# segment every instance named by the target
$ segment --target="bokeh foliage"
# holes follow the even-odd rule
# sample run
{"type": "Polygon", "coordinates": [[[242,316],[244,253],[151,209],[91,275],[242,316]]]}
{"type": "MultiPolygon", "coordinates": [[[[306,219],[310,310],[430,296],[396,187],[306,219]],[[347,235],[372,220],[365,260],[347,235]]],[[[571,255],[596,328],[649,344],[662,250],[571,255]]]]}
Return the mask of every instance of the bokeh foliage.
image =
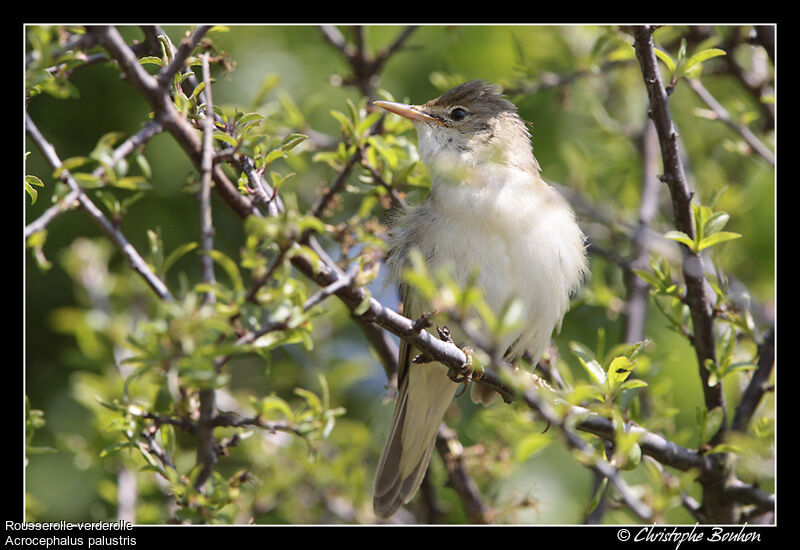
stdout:
{"type": "MultiPolygon", "coordinates": [[[[113,520],[121,510],[121,488],[135,484],[135,522],[371,523],[371,479],[391,417],[384,370],[344,306],[332,297],[304,311],[317,287],[283,263],[259,291],[260,309],[243,300],[252,279],[265,272],[291,239],[307,229],[317,231],[330,254],[360,265],[358,280],[386,305],[397,308],[397,294],[384,286],[380,264],[391,197],[378,178],[411,204],[423,199],[430,181],[416,156],[412,126],[396,117],[386,118],[380,135],[368,132],[378,117],[356,89],[347,85],[348,64],[314,26],[233,26],[211,32],[214,104],[229,133],[218,132],[218,149],[239,142],[285,199],[285,215],[243,223],[215,196],[213,201],[216,286],[200,286],[198,175],[173,138],[162,133],[108,172],[111,181],[78,180],[170,287],[176,302],[161,304],[84,214],[65,212],[28,241],[25,270],[25,354],[29,445],[25,475],[27,520],[113,520]],[[140,436],[158,415],[191,415],[202,388],[216,388],[218,409],[282,424],[277,429],[221,427],[214,434],[228,445],[202,493],[191,489],[197,470],[193,437],[174,424],[159,423],[150,448],[140,436]],[[367,166],[356,169],[321,220],[307,214],[356,147],[364,148],[367,166]],[[229,316],[238,315],[240,329],[257,329],[265,319],[284,324],[247,348],[220,347],[237,336],[229,316]],[[211,289],[218,296],[215,308],[201,303],[200,294],[211,289]],[[214,369],[214,358],[231,352],[234,357],[221,369],[214,369]],[[162,448],[174,469],[151,452],[162,448]]],[[[625,286],[616,258],[632,253],[627,231],[637,220],[643,173],[638,139],[647,120],[647,99],[629,35],[617,27],[573,26],[421,26],[387,62],[375,84],[381,95],[420,104],[465,79],[480,78],[501,83],[531,127],[534,150],[546,179],[583,198],[590,208],[577,210],[594,245],[613,254],[591,254],[592,279],[578,296],[548,357],[579,400],[613,403],[646,427],[690,448],[705,444],[717,413],[705,410],[695,357],[682,331],[686,313],[678,297],[677,244],[665,238],[642,275],[652,287],[643,347],[636,348],[634,373],[648,385],[646,406],[632,384],[625,393],[613,386],[614,367],[633,353],[623,345],[625,286]]],[[[753,337],[773,322],[775,275],[775,171],[709,110],[684,81],[677,81],[669,100],[689,175],[705,220],[724,211],[724,230],[741,236],[707,249],[720,294],[731,306],[717,336],[725,368],[717,373],[732,409],[738,402],[756,352],[753,337]]],[[[530,410],[518,404],[477,407],[460,397],[445,419],[459,434],[469,468],[498,522],[575,523],[583,521],[593,497],[592,476],[530,410]]],[[[73,173],[87,174],[106,159],[110,148],[146,124],[150,109],[110,61],[82,66],[83,58],[70,59],[57,76],[43,73],[72,28],[26,26],[26,50],[39,56],[26,73],[27,111],[73,173]]],[[[773,483],[774,399],[767,394],[748,432],[728,442],[737,449],[737,475],[770,491],[773,483]]],[[[708,58],[694,72],[735,119],[751,127],[770,147],[773,132],[757,98],[747,94],[720,58],[708,58]]],[[[671,486],[651,464],[634,458],[624,476],[641,487],[661,522],[694,523],[681,504],[680,490],[700,498],[692,473],[675,472],[671,486]]],[[[35,175],[36,200],[25,194],[27,224],[36,219],[65,190],[36,147],[28,141],[25,174],[35,175]]],[[[687,27],[664,27],[655,33],[657,44],[676,59],[686,37],[690,54],[717,47],[751,31],[746,27],[713,27],[701,44],[687,27]]],[[[430,476],[445,522],[468,521],[436,458],[430,476]]],[[[363,40],[372,52],[388,46],[402,29],[392,26],[365,27],[363,40]]],[[[764,51],[742,39],[727,55],[751,69],[764,51]]],[[[666,187],[651,227],[662,236],[674,228],[666,187]]],[[[612,499],[604,522],[631,522],[636,518],[612,499]]],[[[183,106],[188,117],[200,115],[197,97],[188,96],[183,106]]],[[[138,27],[119,28],[128,41],[142,38],[138,27]]],[[[628,459],[635,442],[618,441],[616,450],[628,459]]],[[[166,27],[176,45],[187,29],[166,27]]],[[[156,56],[142,66],[154,74],[160,63],[156,56]]],[[[229,171],[246,194],[246,180],[229,171]]],[[[721,214],[710,229],[723,231],[721,214]]]]}

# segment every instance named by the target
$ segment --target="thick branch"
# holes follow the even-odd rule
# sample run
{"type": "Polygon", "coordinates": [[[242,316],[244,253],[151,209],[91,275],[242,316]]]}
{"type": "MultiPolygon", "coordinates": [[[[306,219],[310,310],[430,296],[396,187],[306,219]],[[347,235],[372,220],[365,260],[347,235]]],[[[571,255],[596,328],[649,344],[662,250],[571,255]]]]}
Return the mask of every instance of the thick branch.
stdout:
{"type": "MultiPolygon", "coordinates": [[[[667,93],[662,82],[656,59],[650,27],[634,27],[636,53],[639,60],[650,103],[650,116],[654,123],[658,134],[664,170],[663,178],[670,191],[676,228],[694,239],[695,231],[693,220],[692,198],[693,194],[689,189],[679,154],[678,137],[670,115],[667,93]]],[[[719,442],[724,432],[725,401],[720,384],[710,385],[708,381],[710,374],[705,365],[708,360],[716,364],[716,353],[714,343],[712,308],[705,291],[704,267],[702,257],[681,244],[683,259],[683,274],[687,289],[687,301],[691,314],[693,329],[693,344],[698,362],[698,368],[703,387],[705,406],[709,410],[720,406],[724,414],[720,430],[711,440],[712,445],[719,442]]]]}
{"type": "MultiPolygon", "coordinates": [[[[86,30],[97,34],[104,47],[119,64],[128,82],[141,93],[154,110],[156,118],[175,139],[198,170],[202,171],[202,144],[196,132],[189,122],[176,111],[165,91],[159,85],[156,78],[147,73],[139,63],[136,57],[115,28],[104,26],[93,26],[86,30]]],[[[212,173],[216,191],[237,214],[242,217],[257,213],[250,201],[240,193],[218,166],[214,166],[212,173]]]]}

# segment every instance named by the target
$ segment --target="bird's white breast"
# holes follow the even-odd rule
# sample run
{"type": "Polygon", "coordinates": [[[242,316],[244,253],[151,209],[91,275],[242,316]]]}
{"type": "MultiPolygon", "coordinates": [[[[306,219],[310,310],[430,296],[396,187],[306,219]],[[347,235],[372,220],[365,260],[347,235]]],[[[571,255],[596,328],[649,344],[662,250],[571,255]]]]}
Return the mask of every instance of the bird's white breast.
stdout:
{"type": "Polygon", "coordinates": [[[527,172],[492,163],[470,171],[470,177],[454,184],[435,180],[431,195],[423,208],[412,211],[413,223],[424,225],[424,230],[416,232],[418,245],[433,267],[448,263],[457,281],[463,285],[476,267],[479,273],[477,284],[482,290],[487,303],[497,314],[509,300],[515,297],[522,301],[525,311],[525,329],[521,334],[511,335],[505,345],[510,345],[520,336],[514,350],[518,354],[527,350],[537,359],[545,349],[554,328],[559,325],[568,307],[570,293],[576,289],[585,271],[584,238],[566,201],[554,190],[527,172]]]}

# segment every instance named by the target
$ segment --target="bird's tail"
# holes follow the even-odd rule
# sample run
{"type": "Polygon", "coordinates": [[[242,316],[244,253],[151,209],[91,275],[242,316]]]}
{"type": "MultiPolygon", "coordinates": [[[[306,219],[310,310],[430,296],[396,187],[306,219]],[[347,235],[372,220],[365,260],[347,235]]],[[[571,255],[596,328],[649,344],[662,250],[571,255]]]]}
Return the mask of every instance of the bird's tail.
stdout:
{"type": "Polygon", "coordinates": [[[458,386],[450,380],[445,367],[437,364],[416,365],[410,364],[408,374],[400,388],[391,429],[378,466],[374,488],[373,508],[378,517],[389,518],[401,504],[409,502],[417,492],[429,464],[438,428],[458,386]]]}

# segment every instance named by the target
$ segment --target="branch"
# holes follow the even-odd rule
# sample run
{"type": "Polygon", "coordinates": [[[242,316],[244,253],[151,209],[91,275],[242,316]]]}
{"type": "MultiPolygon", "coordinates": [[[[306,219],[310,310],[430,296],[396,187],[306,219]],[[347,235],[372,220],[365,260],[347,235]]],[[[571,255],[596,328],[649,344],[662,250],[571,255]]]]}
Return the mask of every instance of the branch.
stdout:
{"type": "MultiPolygon", "coordinates": [[[[678,150],[678,136],[671,119],[667,94],[662,82],[656,59],[650,28],[645,26],[636,26],[634,30],[636,52],[649,98],[650,116],[657,130],[664,169],[662,179],[670,190],[676,229],[694,238],[695,232],[692,207],[692,193],[689,189],[678,150]]],[[[683,274],[687,289],[686,299],[690,309],[694,333],[692,340],[698,362],[698,367],[703,389],[705,405],[708,411],[720,406],[724,416],[720,429],[711,440],[712,445],[720,442],[725,426],[725,402],[720,383],[712,386],[708,382],[710,374],[705,365],[707,361],[717,362],[714,342],[712,309],[705,291],[704,267],[702,257],[681,244],[683,259],[683,274]]]]}
{"type": "Polygon", "coordinates": [[[695,93],[713,112],[716,119],[723,122],[739,134],[751,149],[767,161],[771,166],[775,167],[775,159],[774,155],[758,138],[748,127],[743,124],[734,121],[728,112],[713,96],[702,84],[698,79],[686,78],[690,87],[695,93]]]}
{"type": "MultiPolygon", "coordinates": [[[[69,187],[74,198],[83,209],[127,258],[132,269],[137,272],[161,299],[171,301],[172,297],[166,286],[152,271],[138,252],[128,241],[119,229],[106,219],[102,212],[82,190],[69,171],[62,169],[59,176],[69,187]]],[[[60,170],[62,163],[54,148],[42,135],[30,117],[26,112],[26,131],[54,170],[60,170]]]]}
{"type": "MultiPolygon", "coordinates": [[[[207,254],[202,254],[200,258],[203,283],[213,285],[215,281],[213,258],[207,253],[213,250],[215,233],[212,219],[210,193],[214,151],[213,136],[215,127],[208,54],[205,54],[202,59],[202,65],[206,106],[206,116],[203,122],[203,149],[201,167],[201,177],[199,201],[200,207],[201,241],[202,249],[207,254]]],[[[204,303],[212,303],[216,300],[214,293],[209,290],[204,297],[204,303]]]]}
{"type": "MultiPolygon", "coordinates": [[[[106,173],[106,166],[112,167],[123,158],[163,130],[162,125],[155,121],[149,123],[137,133],[129,138],[114,150],[107,165],[98,166],[91,174],[94,178],[100,178],[106,173]]],[[[42,230],[57,216],[73,207],[81,189],[72,189],[61,201],[47,209],[40,217],[25,227],[24,233],[25,239],[37,231],[42,230]]]]}
{"type": "Polygon", "coordinates": [[[492,511],[484,504],[479,490],[466,468],[463,458],[463,448],[457,437],[456,432],[442,423],[439,428],[436,438],[436,448],[442,458],[449,477],[449,484],[459,496],[470,524],[491,524],[492,511]]]}
{"type": "Polygon", "coordinates": [[[195,489],[200,490],[210,476],[218,458],[217,443],[213,433],[215,427],[213,422],[216,414],[215,399],[215,392],[212,388],[199,391],[199,418],[196,425],[195,434],[197,441],[197,464],[201,465],[201,469],[194,482],[195,489]]]}
{"type": "Polygon", "coordinates": [[[643,168],[641,201],[638,213],[638,221],[631,238],[633,246],[633,256],[629,263],[623,265],[624,279],[627,292],[625,312],[625,342],[634,343],[644,340],[644,329],[648,296],[648,284],[633,272],[634,269],[646,269],[649,256],[649,246],[648,239],[651,223],[658,209],[659,183],[656,173],[658,144],[657,137],[652,121],[648,120],[642,133],[641,140],[642,162],[643,168]]]}
{"type": "Polygon", "coordinates": [[[768,380],[774,365],[774,328],[770,328],[759,346],[759,360],[756,368],[737,408],[732,424],[731,429],[741,432],[745,432],[755,411],[759,404],[767,388],[768,380]]]}
{"type": "Polygon", "coordinates": [[[338,290],[344,287],[352,284],[358,274],[359,268],[358,263],[353,263],[344,275],[329,285],[321,289],[309,298],[304,304],[302,310],[304,313],[333,294],[338,290]]]}
{"type": "MultiPolygon", "coordinates": [[[[202,171],[202,145],[192,125],[176,111],[165,91],[159,85],[155,78],[145,71],[132,51],[115,28],[106,26],[91,26],[86,31],[96,34],[103,46],[119,64],[128,82],[141,93],[154,110],[156,120],[160,121],[181,147],[198,170],[202,171]]],[[[257,213],[250,201],[240,193],[218,166],[214,166],[212,173],[216,191],[238,216],[243,217],[257,213]]]]}
{"type": "Polygon", "coordinates": [[[183,69],[184,64],[202,38],[208,31],[212,27],[209,25],[201,26],[196,28],[192,35],[181,40],[179,48],[175,52],[170,52],[173,56],[168,66],[162,69],[156,78],[160,87],[166,91],[172,79],[177,73],[183,69]]]}
{"type": "Polygon", "coordinates": [[[345,83],[350,84],[358,88],[362,94],[369,99],[373,99],[375,82],[383,66],[391,56],[401,49],[403,45],[417,27],[413,26],[407,26],[388,48],[381,50],[377,56],[371,57],[365,50],[361,27],[355,27],[356,45],[349,44],[343,34],[334,26],[321,26],[320,30],[324,38],[342,53],[352,70],[352,76],[345,79],[345,83]]]}
{"type": "Polygon", "coordinates": [[[627,506],[640,518],[646,521],[650,519],[653,513],[650,507],[640,500],[636,496],[619,473],[618,469],[598,455],[594,449],[585,441],[572,431],[568,424],[570,414],[562,418],[552,407],[548,400],[541,397],[540,391],[535,389],[528,389],[522,395],[522,399],[531,409],[535,410],[549,423],[558,427],[564,436],[569,446],[579,451],[588,462],[588,466],[598,474],[606,477],[615,488],[627,506]]]}
{"type": "Polygon", "coordinates": [[[627,66],[630,60],[614,60],[612,61],[607,61],[597,68],[592,67],[578,70],[567,74],[559,74],[548,72],[542,73],[536,76],[537,83],[533,84],[528,84],[522,83],[514,87],[509,87],[503,91],[509,95],[534,95],[543,91],[568,85],[583,77],[601,75],[621,67],[627,66]]]}

